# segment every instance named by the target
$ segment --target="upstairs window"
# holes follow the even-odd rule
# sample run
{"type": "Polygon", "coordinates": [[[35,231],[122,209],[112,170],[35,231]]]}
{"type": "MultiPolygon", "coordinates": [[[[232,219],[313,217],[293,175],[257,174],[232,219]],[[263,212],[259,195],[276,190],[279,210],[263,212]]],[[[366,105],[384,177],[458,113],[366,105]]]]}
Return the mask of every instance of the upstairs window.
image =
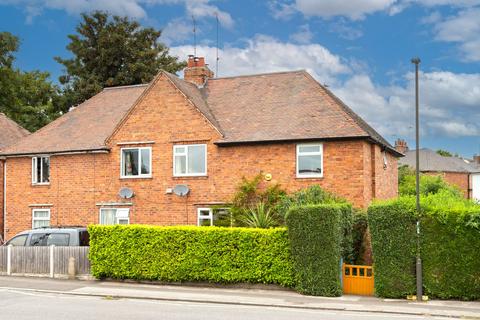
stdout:
{"type": "Polygon", "coordinates": [[[151,154],[152,150],[151,147],[145,147],[141,148],[121,148],[121,178],[146,178],[151,177],[151,154]]]}
{"type": "Polygon", "coordinates": [[[298,178],[310,178],[323,177],[323,144],[298,144],[297,147],[297,170],[296,174],[298,178]]]}
{"type": "Polygon", "coordinates": [[[207,173],[207,159],[206,152],[207,146],[204,144],[199,144],[195,145],[174,145],[174,176],[205,176],[207,173]]]}
{"type": "Polygon", "coordinates": [[[33,157],[32,160],[32,184],[49,184],[50,166],[50,161],[49,157],[33,157]]]}

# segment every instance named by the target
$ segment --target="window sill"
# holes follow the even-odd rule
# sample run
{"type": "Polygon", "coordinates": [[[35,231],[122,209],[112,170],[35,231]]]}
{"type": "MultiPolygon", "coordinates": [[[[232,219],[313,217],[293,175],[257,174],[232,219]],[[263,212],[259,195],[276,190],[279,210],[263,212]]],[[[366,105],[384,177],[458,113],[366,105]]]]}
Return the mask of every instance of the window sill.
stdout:
{"type": "Polygon", "coordinates": [[[323,175],[313,176],[298,176],[297,174],[296,179],[302,179],[300,180],[307,179],[312,179],[321,180],[325,177],[323,175]]]}
{"type": "Polygon", "coordinates": [[[172,178],[175,180],[179,180],[186,179],[191,180],[200,179],[200,180],[204,179],[208,179],[208,175],[188,175],[184,176],[173,176],[172,178]]]}
{"type": "Polygon", "coordinates": [[[121,176],[120,179],[121,180],[138,179],[150,179],[154,178],[150,175],[151,176],[121,176]]]}
{"type": "Polygon", "coordinates": [[[31,186],[48,186],[51,184],[49,183],[32,183],[31,186]]]}

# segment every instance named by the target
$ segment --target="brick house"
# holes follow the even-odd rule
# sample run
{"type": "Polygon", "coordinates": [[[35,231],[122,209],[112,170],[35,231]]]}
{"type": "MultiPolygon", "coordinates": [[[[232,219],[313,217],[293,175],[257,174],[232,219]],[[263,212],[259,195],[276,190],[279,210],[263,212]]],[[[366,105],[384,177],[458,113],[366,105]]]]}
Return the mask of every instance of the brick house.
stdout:
{"type": "MultiPolygon", "coordinates": [[[[29,132],[10,119],[2,113],[0,113],[0,152],[7,147],[15,143],[22,138],[29,134],[29,132]]],[[[4,185],[5,165],[4,161],[0,157],[0,211],[1,215],[0,218],[0,240],[2,240],[2,236],[4,227],[3,225],[4,215],[4,199],[5,195],[4,190],[4,185]]]]}
{"type": "MultiPolygon", "coordinates": [[[[480,156],[474,156],[472,161],[455,156],[443,156],[432,150],[424,148],[419,150],[420,162],[420,171],[424,174],[441,176],[447,183],[457,186],[462,192],[466,198],[480,201],[480,156]]],[[[406,165],[415,170],[416,162],[415,150],[409,150],[405,140],[397,140],[395,144],[398,151],[406,155],[399,160],[399,166],[406,165]]]]}
{"type": "Polygon", "coordinates": [[[222,78],[215,78],[202,58],[189,57],[184,80],[162,70],[150,84],[107,88],[68,113],[3,152],[9,174],[6,180],[6,236],[10,237],[19,231],[44,225],[85,225],[93,223],[135,223],[164,225],[210,223],[213,215],[212,206],[228,203],[242,177],[252,177],[262,172],[268,177],[266,183],[278,183],[290,192],[315,184],[343,196],[359,207],[366,207],[373,198],[389,198],[397,195],[397,158],[402,155],[349,108],[305,71],[284,72],[222,78]],[[189,192],[186,196],[177,196],[171,189],[178,185],[188,186],[189,192]],[[125,198],[118,195],[122,187],[132,191],[134,196],[125,198]]]}

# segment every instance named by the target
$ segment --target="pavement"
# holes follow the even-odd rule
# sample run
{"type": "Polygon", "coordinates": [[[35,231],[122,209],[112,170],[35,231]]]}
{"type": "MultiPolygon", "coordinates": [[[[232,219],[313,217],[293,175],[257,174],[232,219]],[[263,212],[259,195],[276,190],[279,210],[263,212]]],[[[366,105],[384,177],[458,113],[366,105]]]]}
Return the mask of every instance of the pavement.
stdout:
{"type": "Polygon", "coordinates": [[[100,297],[110,299],[147,300],[161,302],[187,303],[236,307],[263,307],[289,310],[347,312],[375,314],[393,317],[397,315],[416,316],[480,319],[480,301],[471,302],[459,301],[445,301],[433,300],[426,302],[418,302],[396,299],[381,299],[372,297],[346,296],[335,298],[304,296],[293,291],[287,290],[249,289],[234,287],[223,287],[172,285],[160,285],[126,282],[87,280],[89,281],[25,277],[14,277],[0,276],[0,290],[4,292],[29,294],[38,293],[51,294],[65,296],[100,297]]]}

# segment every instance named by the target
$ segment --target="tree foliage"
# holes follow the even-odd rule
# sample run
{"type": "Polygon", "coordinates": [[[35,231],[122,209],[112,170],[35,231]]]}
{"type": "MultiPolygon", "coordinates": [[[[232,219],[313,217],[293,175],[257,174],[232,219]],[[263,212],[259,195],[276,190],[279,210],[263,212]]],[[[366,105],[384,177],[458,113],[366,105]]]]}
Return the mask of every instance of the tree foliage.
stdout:
{"type": "MultiPolygon", "coordinates": [[[[423,195],[436,194],[443,190],[444,190],[450,193],[454,196],[462,198],[462,194],[459,188],[453,185],[448,184],[441,176],[437,175],[432,175],[420,174],[420,193],[423,195]]],[[[416,179],[414,171],[407,166],[403,166],[399,168],[399,195],[403,196],[416,195],[416,179]]]]}
{"type": "Polygon", "coordinates": [[[7,32],[0,32],[0,111],[30,131],[34,131],[56,118],[59,114],[57,106],[59,101],[59,90],[57,86],[53,85],[49,79],[49,73],[36,70],[28,72],[22,71],[14,67],[15,54],[18,50],[20,43],[17,37],[7,32]]]}
{"type": "Polygon", "coordinates": [[[82,20],[76,28],[77,34],[68,35],[70,42],[66,47],[73,54],[73,58],[66,59],[56,56],[56,61],[64,65],[66,73],[59,78],[60,82],[65,85],[64,92],[65,98],[63,102],[65,112],[71,106],[81,103],[101,91],[103,87],[148,83],[161,69],[174,73],[184,68],[185,64],[169,54],[168,48],[158,41],[162,32],[151,28],[144,28],[137,22],[126,17],[110,16],[106,12],[97,11],[90,14],[82,14],[82,20]]]}

